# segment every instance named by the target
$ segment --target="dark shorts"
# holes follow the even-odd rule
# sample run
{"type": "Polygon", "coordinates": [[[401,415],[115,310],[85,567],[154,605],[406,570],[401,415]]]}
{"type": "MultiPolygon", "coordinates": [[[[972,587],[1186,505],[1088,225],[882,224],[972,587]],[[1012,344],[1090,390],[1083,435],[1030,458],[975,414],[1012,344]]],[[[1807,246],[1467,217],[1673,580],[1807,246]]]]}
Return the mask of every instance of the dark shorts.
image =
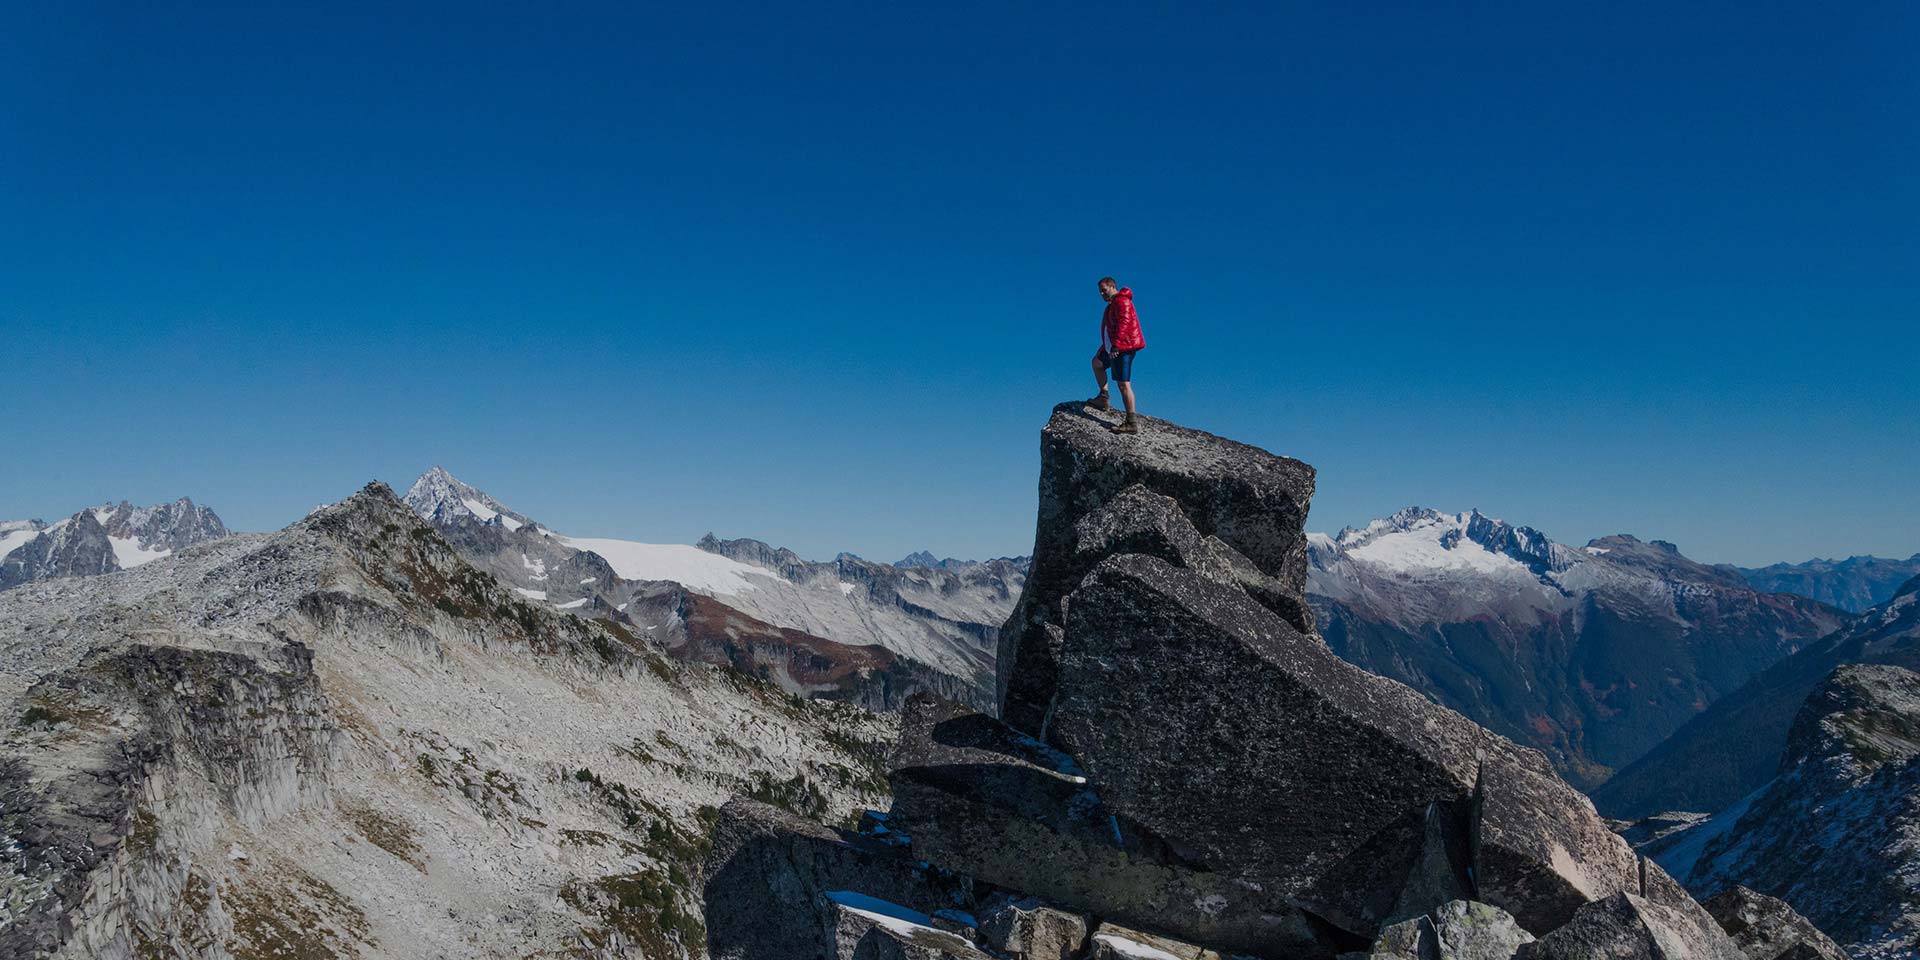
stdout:
{"type": "Polygon", "coordinates": [[[1096,357],[1107,370],[1111,379],[1116,382],[1130,382],[1134,358],[1139,349],[1110,353],[1104,346],[1096,357]]]}

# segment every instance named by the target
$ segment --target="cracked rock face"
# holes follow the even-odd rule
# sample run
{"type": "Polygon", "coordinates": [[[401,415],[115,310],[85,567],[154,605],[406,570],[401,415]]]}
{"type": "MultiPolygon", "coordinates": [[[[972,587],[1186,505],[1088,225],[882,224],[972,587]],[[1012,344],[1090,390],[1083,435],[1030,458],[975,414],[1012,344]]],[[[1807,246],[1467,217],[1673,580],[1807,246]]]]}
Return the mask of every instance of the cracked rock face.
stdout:
{"type": "MultiPolygon", "coordinates": [[[[1479,899],[1509,909],[1529,930],[1551,930],[1587,900],[1639,886],[1637,860],[1577,792],[1553,775],[1541,755],[1507,742],[1406,688],[1355,668],[1241,592],[1149,556],[1125,555],[1104,560],[1069,597],[1052,737],[1085,766],[1108,805],[1211,869],[1284,894],[1352,933],[1370,937],[1389,915],[1420,850],[1426,809],[1430,803],[1474,803],[1474,856],[1479,899]]],[[[1685,896],[1662,875],[1660,896],[1685,896]]]]}
{"type": "Polygon", "coordinates": [[[1085,558],[1076,552],[1080,521],[1135,485],[1176,502],[1196,533],[1217,539],[1278,583],[1275,602],[1299,630],[1312,629],[1304,595],[1307,549],[1303,526],[1314,487],[1314,470],[1306,464],[1193,429],[1145,417],[1140,435],[1116,437],[1077,403],[1057,406],[1042,434],[1039,506],[1031,567],[1022,597],[999,635],[996,684],[1001,718],[1016,729],[1039,734],[1053,690],[1061,601],[1086,573],[1085,558]]]}
{"type": "Polygon", "coordinates": [[[1671,906],[1651,902],[1624,892],[1583,906],[1568,923],[1520,950],[1522,960],[1593,960],[1597,958],[1642,958],[1646,960],[1744,960],[1742,953],[1704,910],[1689,900],[1685,906],[1671,906]]]}
{"type": "Polygon", "coordinates": [[[886,825],[912,847],[913,854],[1007,889],[1078,907],[1097,915],[1260,956],[1326,955],[1332,951],[1308,918],[1280,896],[1186,862],[1158,837],[1113,814],[1070,757],[988,717],[922,696],[909,703],[891,762],[894,804],[886,825]]]}

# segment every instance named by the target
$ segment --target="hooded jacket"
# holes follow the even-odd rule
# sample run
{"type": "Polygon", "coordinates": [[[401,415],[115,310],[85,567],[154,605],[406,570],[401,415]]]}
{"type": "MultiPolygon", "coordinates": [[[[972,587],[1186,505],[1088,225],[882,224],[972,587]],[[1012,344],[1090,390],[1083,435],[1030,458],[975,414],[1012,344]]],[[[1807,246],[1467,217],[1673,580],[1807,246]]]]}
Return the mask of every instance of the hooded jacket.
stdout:
{"type": "Polygon", "coordinates": [[[1145,344],[1140,324],[1133,305],[1131,289],[1123,286],[1107,304],[1103,315],[1102,332],[1104,342],[1115,351],[1128,351],[1142,349],[1145,344]]]}

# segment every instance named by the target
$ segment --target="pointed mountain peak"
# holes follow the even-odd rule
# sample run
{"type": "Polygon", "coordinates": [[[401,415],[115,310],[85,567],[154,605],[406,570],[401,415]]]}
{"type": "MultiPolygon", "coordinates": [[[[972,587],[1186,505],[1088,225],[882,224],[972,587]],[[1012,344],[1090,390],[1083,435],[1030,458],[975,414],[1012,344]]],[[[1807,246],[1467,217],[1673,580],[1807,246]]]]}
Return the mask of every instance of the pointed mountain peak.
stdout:
{"type": "Polygon", "coordinates": [[[421,518],[435,524],[457,523],[469,519],[479,523],[498,525],[511,532],[531,522],[528,518],[510,509],[487,493],[461,481],[443,467],[436,464],[417,479],[402,499],[403,503],[421,518]]]}

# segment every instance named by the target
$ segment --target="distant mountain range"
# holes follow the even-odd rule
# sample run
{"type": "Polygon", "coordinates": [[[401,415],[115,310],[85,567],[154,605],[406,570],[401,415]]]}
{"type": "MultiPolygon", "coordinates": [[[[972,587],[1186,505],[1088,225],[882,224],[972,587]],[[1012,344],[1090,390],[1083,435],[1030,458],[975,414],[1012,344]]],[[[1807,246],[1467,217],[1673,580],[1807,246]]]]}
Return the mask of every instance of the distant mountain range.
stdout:
{"type": "Polygon", "coordinates": [[[1652,748],[1696,714],[1770,665],[1847,622],[1846,612],[1806,597],[1757,591],[1735,572],[1690,561],[1671,543],[1610,535],[1577,548],[1556,543],[1540,531],[1473,512],[1450,514],[1415,507],[1334,536],[1310,535],[1308,593],[1324,638],[1344,659],[1403,682],[1505,735],[1544,751],[1571,782],[1590,789],[1652,748]]]}
{"type": "Polygon", "coordinates": [[[832,562],[814,562],[756,540],[705,537],[696,545],[647,543],[613,538],[563,535],[435,467],[415,481],[402,501],[449,540],[463,557],[527,598],[559,609],[630,625],[684,658],[732,665],[797,694],[853,700],[877,708],[895,707],[916,689],[927,689],[964,702],[985,705],[991,696],[992,656],[999,630],[1024,584],[1026,558],[920,563],[876,564],[845,553],[832,562]]]}
{"type": "Polygon", "coordinates": [[[136,567],[196,544],[228,536],[228,531],[215,512],[184,497],[172,502],[138,509],[126,501],[84,509],[67,518],[50,524],[40,520],[0,521],[0,589],[51,578],[95,575],[136,567]]]}
{"type": "MultiPolygon", "coordinates": [[[[1849,663],[1818,679],[1793,713],[1785,737],[1773,743],[1775,757],[1766,782],[1710,818],[1693,824],[1642,847],[1698,897],[1707,898],[1738,884],[1781,899],[1846,947],[1852,957],[1909,958],[1920,937],[1920,674],[1894,665],[1849,663]]],[[[1920,606],[1920,593],[1908,593],[1906,607],[1920,606]]]]}
{"type": "Polygon", "coordinates": [[[1796,593],[1856,613],[1886,602],[1905,583],[1920,574],[1920,552],[1904,560],[1855,555],[1839,561],[1816,559],[1794,564],[1778,563],[1759,568],[1731,567],[1758,591],[1796,593]]]}
{"type": "MultiPolygon", "coordinates": [[[[1347,660],[1403,682],[1509,736],[1544,750],[1569,780],[1593,790],[1697,716],[1766,668],[1846,624],[1845,612],[1887,600],[1904,571],[1920,572],[1920,554],[1906,561],[1864,557],[1750,568],[1696,564],[1669,543],[1616,535],[1576,547],[1479,513],[1450,514],[1413,507],[1336,535],[1310,534],[1308,592],[1325,638],[1347,660]]],[[[819,563],[756,540],[708,537],[696,544],[662,544],[559,533],[436,467],[415,481],[404,501],[468,559],[532,601],[652,632],[686,658],[728,663],[796,692],[887,706],[916,689],[931,689],[979,706],[990,703],[995,640],[1025,581],[1026,558],[963,561],[920,550],[887,565],[847,554],[819,563]]],[[[35,520],[0,522],[0,588],[52,577],[92,575],[133,567],[229,532],[212,510],[184,499],[151,507],[100,505],[51,524],[35,520]]],[[[1677,805],[1711,810],[1727,788],[1655,774],[1677,805]]],[[[1620,812],[1644,812],[1631,776],[1595,793],[1620,812]]],[[[1726,783],[1751,783],[1755,761],[1750,761],[1726,783]]]]}
{"type": "Polygon", "coordinates": [[[1640,817],[1664,810],[1717,811],[1735,802],[1773,777],[1793,719],[1813,690],[1837,668],[1847,664],[1886,664],[1920,670],[1920,576],[1903,585],[1894,597],[1851,621],[1843,628],[1772,666],[1695,717],[1665,741],[1592,793],[1601,811],[1617,817],[1640,817]]]}

